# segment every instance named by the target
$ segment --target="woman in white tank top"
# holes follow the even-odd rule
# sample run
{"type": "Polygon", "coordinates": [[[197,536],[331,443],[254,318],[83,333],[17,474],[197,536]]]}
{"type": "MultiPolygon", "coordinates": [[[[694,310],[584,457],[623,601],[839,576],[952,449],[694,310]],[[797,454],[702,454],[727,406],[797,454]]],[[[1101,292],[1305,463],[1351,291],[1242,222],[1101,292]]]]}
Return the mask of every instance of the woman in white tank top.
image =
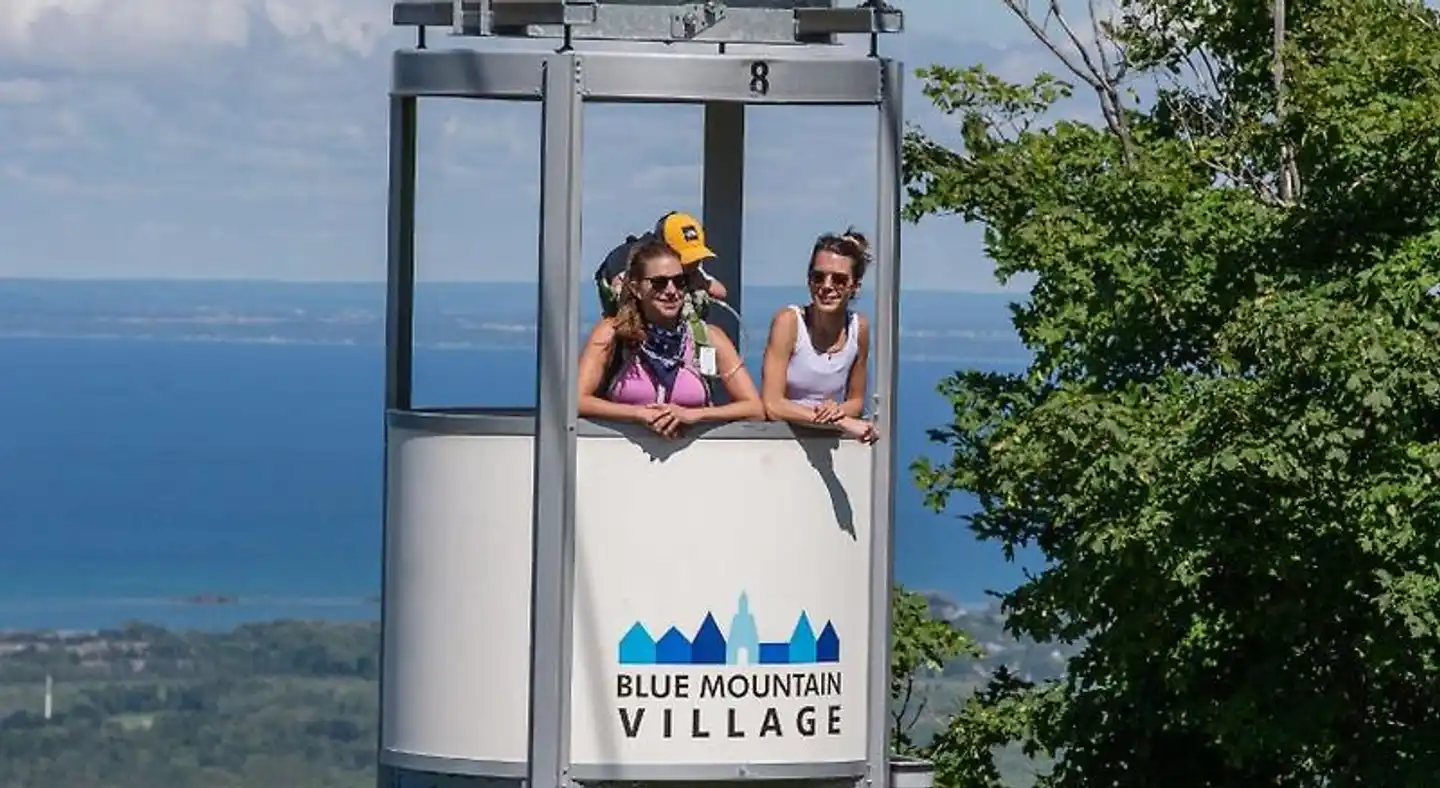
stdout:
{"type": "Polygon", "coordinates": [[[825,235],[818,239],[811,254],[808,277],[811,300],[807,306],[789,306],[781,309],[772,320],[763,363],[762,396],[769,418],[816,427],[827,427],[868,443],[878,438],[873,424],[863,418],[869,339],[869,321],[849,307],[869,263],[868,244],[864,236],[852,229],[840,235],[825,235]]]}

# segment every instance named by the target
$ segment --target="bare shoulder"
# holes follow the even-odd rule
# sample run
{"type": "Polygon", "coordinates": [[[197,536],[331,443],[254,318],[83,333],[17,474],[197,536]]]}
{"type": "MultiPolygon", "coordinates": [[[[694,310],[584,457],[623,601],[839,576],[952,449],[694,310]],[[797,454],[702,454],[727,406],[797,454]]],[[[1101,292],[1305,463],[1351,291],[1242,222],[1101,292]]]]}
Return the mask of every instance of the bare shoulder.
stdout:
{"type": "Polygon", "coordinates": [[[723,340],[727,343],[733,345],[733,341],[726,332],[718,324],[706,322],[706,328],[708,335],[717,339],[723,340]]]}
{"type": "Polygon", "coordinates": [[[776,311],[772,318],[771,323],[772,327],[777,328],[793,328],[797,323],[798,318],[795,310],[788,306],[783,306],[776,311]]]}
{"type": "Polygon", "coordinates": [[[616,323],[614,318],[608,317],[602,317],[595,325],[591,331],[589,341],[593,344],[608,345],[612,343],[616,334],[616,323]]]}
{"type": "Polygon", "coordinates": [[[870,326],[869,318],[864,313],[857,312],[856,315],[858,330],[861,336],[868,335],[870,326]]]}
{"type": "Polygon", "coordinates": [[[779,309],[772,318],[770,328],[770,335],[772,339],[787,342],[793,341],[798,334],[799,319],[795,309],[787,306],[779,309]]]}

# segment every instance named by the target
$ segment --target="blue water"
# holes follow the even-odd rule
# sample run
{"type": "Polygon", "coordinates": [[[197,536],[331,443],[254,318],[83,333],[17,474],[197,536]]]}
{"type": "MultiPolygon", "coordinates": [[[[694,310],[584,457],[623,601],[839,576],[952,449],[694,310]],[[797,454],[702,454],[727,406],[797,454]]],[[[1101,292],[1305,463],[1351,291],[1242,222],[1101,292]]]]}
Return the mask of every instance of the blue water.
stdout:
{"type": "MultiPolygon", "coordinates": [[[[2,339],[0,369],[8,371],[0,391],[0,627],[90,628],[138,619],[174,626],[213,626],[276,616],[371,618],[379,582],[382,354],[380,347],[66,339],[2,339]],[[177,604],[174,598],[193,594],[238,594],[246,604],[218,607],[177,604]]],[[[977,543],[955,515],[965,510],[963,501],[944,517],[925,510],[907,473],[898,496],[897,573],[911,587],[940,590],[959,600],[980,601],[984,590],[1014,582],[1020,570],[1003,562],[996,547],[977,543]]],[[[533,365],[526,352],[491,350],[417,350],[416,404],[516,405],[533,401],[533,365]]],[[[949,408],[933,388],[957,364],[910,360],[901,366],[899,454],[905,464],[929,448],[924,430],[948,421],[949,408]]]]}

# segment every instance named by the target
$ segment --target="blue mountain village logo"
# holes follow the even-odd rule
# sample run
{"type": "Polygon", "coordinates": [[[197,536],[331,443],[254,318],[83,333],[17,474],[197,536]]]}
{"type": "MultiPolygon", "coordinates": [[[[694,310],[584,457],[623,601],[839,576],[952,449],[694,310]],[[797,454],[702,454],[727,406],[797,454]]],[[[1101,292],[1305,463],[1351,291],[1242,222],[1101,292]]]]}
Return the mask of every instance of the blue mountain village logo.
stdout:
{"type": "Polygon", "coordinates": [[[618,642],[617,719],[626,738],[648,737],[705,739],[722,730],[725,738],[840,735],[843,696],[840,663],[841,641],[833,622],[826,620],[817,634],[807,611],[799,610],[787,639],[764,640],[746,593],[741,592],[727,632],[722,631],[713,612],[706,611],[690,636],[673,623],[656,639],[643,621],[633,621],[618,642]]]}
{"type": "Polygon", "coordinates": [[[619,662],[623,665],[795,665],[839,662],[840,641],[833,624],[827,620],[817,637],[807,613],[801,610],[788,641],[760,642],[754,615],[750,612],[747,593],[739,596],[737,610],[731,619],[729,637],[721,632],[713,613],[707,612],[697,628],[694,638],[687,638],[677,626],[670,626],[657,642],[641,621],[635,621],[619,642],[619,662]]]}

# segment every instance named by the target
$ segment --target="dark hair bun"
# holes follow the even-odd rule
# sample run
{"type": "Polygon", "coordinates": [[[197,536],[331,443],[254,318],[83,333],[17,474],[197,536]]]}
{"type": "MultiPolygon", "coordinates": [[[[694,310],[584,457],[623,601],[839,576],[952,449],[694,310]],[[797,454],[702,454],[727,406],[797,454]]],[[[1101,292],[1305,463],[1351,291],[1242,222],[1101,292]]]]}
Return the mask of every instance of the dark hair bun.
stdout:
{"type": "Polygon", "coordinates": [[[858,247],[862,255],[868,255],[870,245],[866,237],[859,231],[849,227],[841,236],[842,239],[851,243],[858,247]]]}

